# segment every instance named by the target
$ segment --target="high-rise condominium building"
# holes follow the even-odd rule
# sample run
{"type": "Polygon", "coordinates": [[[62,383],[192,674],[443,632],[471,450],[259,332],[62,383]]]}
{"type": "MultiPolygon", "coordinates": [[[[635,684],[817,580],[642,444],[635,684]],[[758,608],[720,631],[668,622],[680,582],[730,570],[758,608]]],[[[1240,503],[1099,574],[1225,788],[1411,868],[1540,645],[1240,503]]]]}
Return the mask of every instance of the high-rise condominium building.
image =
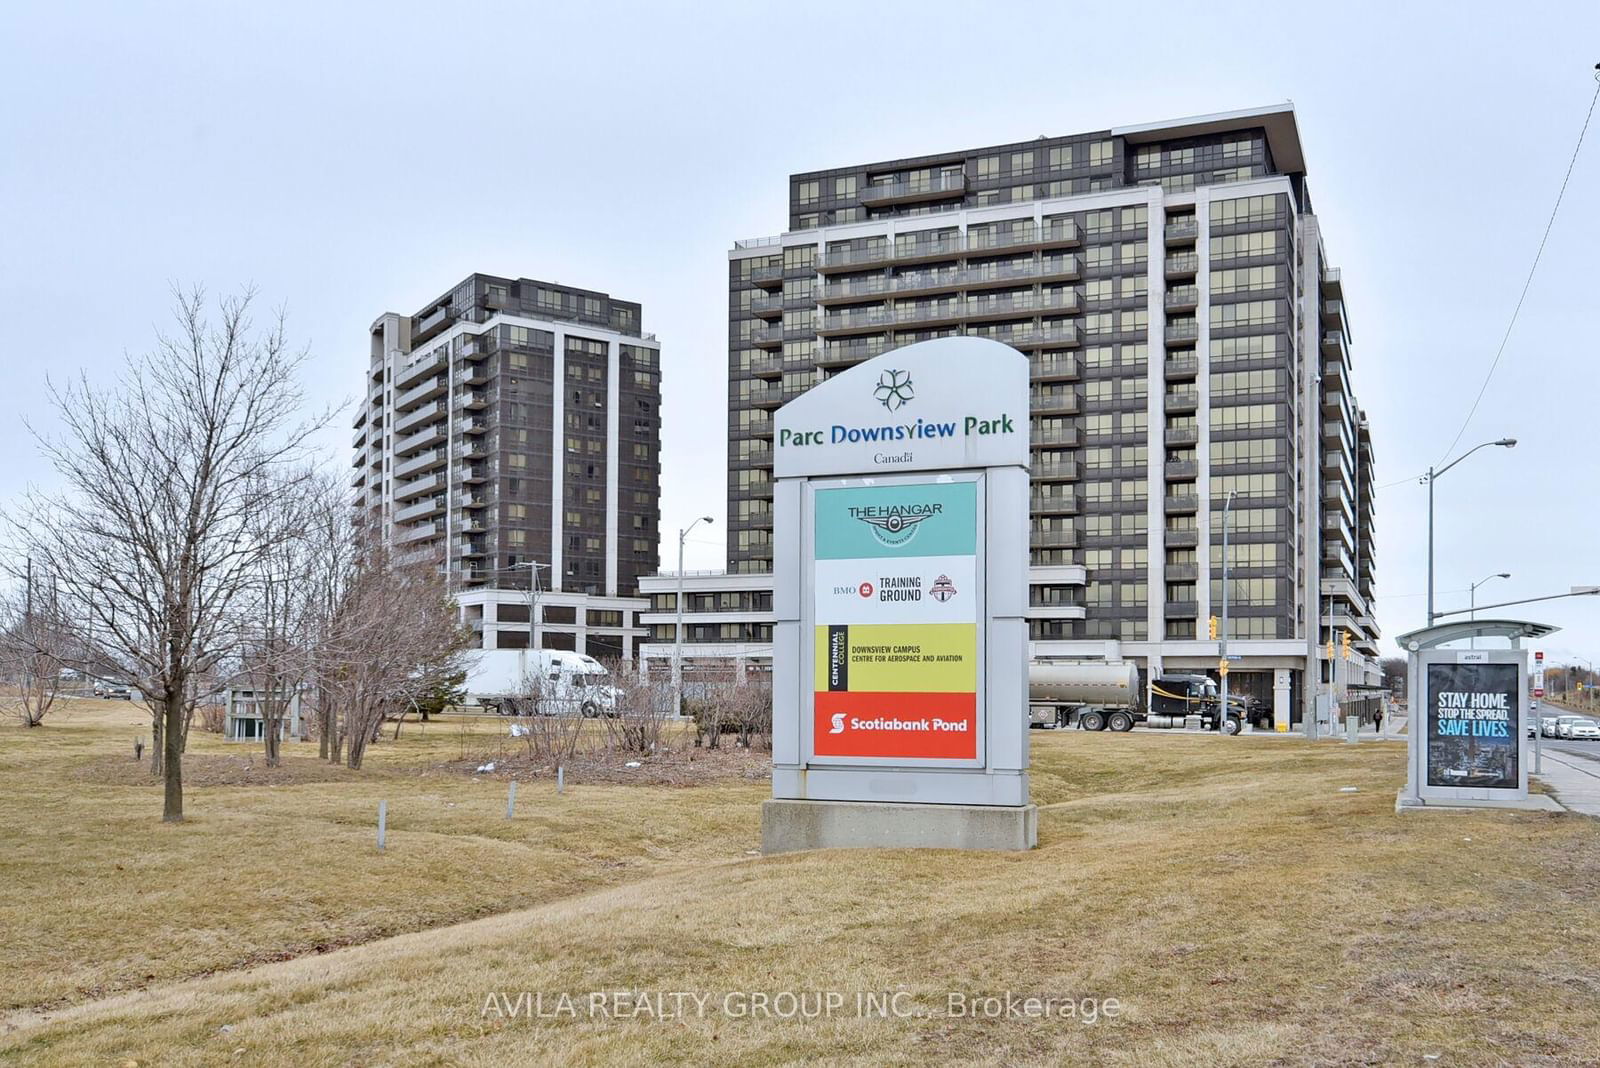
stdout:
{"type": "Polygon", "coordinates": [[[638,580],[658,565],[660,390],[660,351],[655,336],[640,332],[640,306],[600,293],[537,281],[473,274],[411,316],[386,313],[373,323],[364,404],[355,421],[353,486],[361,515],[386,533],[396,552],[436,557],[485,648],[541,646],[631,659],[643,634],[636,622],[638,580]]]}
{"type": "MultiPolygon", "coordinates": [[[[1028,355],[1032,369],[1031,635],[1034,657],[1125,657],[1157,670],[1218,668],[1208,620],[1222,610],[1222,511],[1230,496],[1229,623],[1234,685],[1272,706],[1281,726],[1300,718],[1328,672],[1324,640],[1350,632],[1354,659],[1340,665],[1340,682],[1370,678],[1379,633],[1372,613],[1372,452],[1366,422],[1350,391],[1350,332],[1339,271],[1329,263],[1312,201],[1294,111],[1285,106],[793,174],[787,230],[781,236],[736,243],[729,260],[728,571],[756,576],[772,569],[772,411],[841,369],[904,344],[957,333],[1000,339],[1028,355]]],[[[699,656],[737,645],[739,658],[760,660],[760,623],[696,611],[733,592],[706,588],[685,600],[699,656]]],[[[647,580],[656,642],[671,637],[669,583],[647,580]]]]}

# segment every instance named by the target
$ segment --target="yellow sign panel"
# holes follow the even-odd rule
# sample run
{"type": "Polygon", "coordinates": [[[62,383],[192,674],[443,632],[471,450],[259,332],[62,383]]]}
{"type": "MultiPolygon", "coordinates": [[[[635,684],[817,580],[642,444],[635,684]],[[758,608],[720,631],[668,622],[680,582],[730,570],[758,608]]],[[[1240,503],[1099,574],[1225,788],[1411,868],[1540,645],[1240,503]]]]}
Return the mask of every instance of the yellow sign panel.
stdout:
{"type": "Polygon", "coordinates": [[[820,693],[840,687],[830,685],[830,675],[846,675],[850,692],[901,693],[975,692],[977,628],[975,623],[924,623],[915,625],[893,624],[858,624],[816,627],[815,689],[820,693]]]}
{"type": "Polygon", "coordinates": [[[1229,663],[1226,658],[1219,660],[1219,673],[1224,676],[1228,674],[1229,670],[1229,663]]]}

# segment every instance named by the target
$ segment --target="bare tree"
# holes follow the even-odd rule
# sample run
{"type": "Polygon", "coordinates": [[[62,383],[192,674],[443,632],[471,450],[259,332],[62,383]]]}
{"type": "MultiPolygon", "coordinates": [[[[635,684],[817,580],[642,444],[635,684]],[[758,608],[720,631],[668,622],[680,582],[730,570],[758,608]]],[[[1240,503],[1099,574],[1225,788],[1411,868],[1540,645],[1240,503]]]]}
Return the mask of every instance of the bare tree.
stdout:
{"type": "Polygon", "coordinates": [[[41,599],[36,604],[31,580],[21,594],[0,604],[0,713],[31,728],[42,724],[61,692],[62,672],[81,665],[82,659],[77,638],[53,599],[41,599]]]}
{"type": "Polygon", "coordinates": [[[381,544],[370,542],[362,545],[358,563],[330,624],[322,656],[329,689],[342,711],[341,731],[349,768],[360,769],[368,744],[375,740],[386,718],[404,712],[459,671],[467,640],[434,554],[397,557],[381,544]]]}
{"type": "Polygon", "coordinates": [[[269,513],[279,495],[293,492],[308,438],[328,417],[304,418],[297,374],[305,353],[289,350],[280,313],[265,331],[257,331],[249,316],[252,292],[218,302],[216,322],[208,321],[204,294],[197,290],[175,294],[176,336],[159,335],[155,352],[129,360],[116,386],[102,389],[83,376],[50,391],[63,430],[57,435],[34,434],[65,485],[58,494],[30,494],[14,525],[35,562],[42,562],[75,617],[83,619],[101,653],[139,687],[151,708],[165,783],[163,820],[183,820],[182,758],[188,718],[200,696],[197,681],[229,653],[237,637],[235,613],[259,569],[260,560],[287,531],[268,533],[248,528],[251,517],[269,513]]]}
{"type": "Polygon", "coordinates": [[[608,748],[624,752],[653,753],[661,746],[665,726],[673,717],[675,691],[669,677],[646,678],[633,670],[633,666],[619,660],[607,661],[613,700],[603,720],[608,748]]]}

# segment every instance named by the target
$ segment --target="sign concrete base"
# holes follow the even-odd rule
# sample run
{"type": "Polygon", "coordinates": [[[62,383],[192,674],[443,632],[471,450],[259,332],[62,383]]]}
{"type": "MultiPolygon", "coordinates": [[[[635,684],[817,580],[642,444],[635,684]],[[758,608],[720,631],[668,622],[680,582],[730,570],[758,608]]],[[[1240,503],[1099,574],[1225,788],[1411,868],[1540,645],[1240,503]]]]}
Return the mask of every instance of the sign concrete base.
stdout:
{"type": "Polygon", "coordinates": [[[920,848],[1023,851],[1037,846],[1037,807],[1031,804],[1022,806],[988,806],[773,799],[762,803],[762,852],[768,854],[830,848],[920,848]]]}
{"type": "Polygon", "coordinates": [[[1397,813],[1412,811],[1459,811],[1489,809],[1506,809],[1528,811],[1562,812],[1567,810],[1555,798],[1544,794],[1530,794],[1524,799],[1490,800],[1459,799],[1439,800],[1426,800],[1408,795],[1403,788],[1397,795],[1395,809],[1397,813]]]}

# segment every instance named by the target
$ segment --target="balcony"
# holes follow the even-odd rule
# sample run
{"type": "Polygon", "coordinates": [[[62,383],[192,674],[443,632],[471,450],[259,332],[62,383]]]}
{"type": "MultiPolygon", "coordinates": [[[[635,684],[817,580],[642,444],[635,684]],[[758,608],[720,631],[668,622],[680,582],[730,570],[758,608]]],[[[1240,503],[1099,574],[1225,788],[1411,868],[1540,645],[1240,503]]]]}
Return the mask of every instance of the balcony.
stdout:
{"type": "Polygon", "coordinates": [[[1031,429],[1030,440],[1031,444],[1037,446],[1077,446],[1079,439],[1079,434],[1077,428],[1069,426],[1043,427],[1035,426],[1031,429]]]}
{"type": "Polygon", "coordinates": [[[474,362],[461,365],[454,374],[453,380],[456,384],[474,386],[484,384],[490,378],[491,370],[489,364],[482,362],[474,362]]]}
{"type": "Polygon", "coordinates": [[[1167,563],[1164,572],[1166,582],[1192,582],[1198,580],[1198,565],[1194,563],[1167,563]]]}
{"type": "Polygon", "coordinates": [[[830,281],[824,288],[819,297],[819,302],[825,304],[882,297],[893,290],[890,279],[882,275],[875,275],[864,279],[838,280],[830,281]]]}
{"type": "Polygon", "coordinates": [[[860,191],[860,202],[867,206],[879,206],[957,198],[965,195],[967,186],[965,174],[944,174],[924,179],[869,184],[860,191]]]}
{"type": "Polygon", "coordinates": [[[486,391],[478,390],[467,390],[458,394],[455,402],[457,407],[467,410],[481,410],[488,407],[490,403],[490,397],[486,391]]]}
{"type": "Polygon", "coordinates": [[[1063,247],[1081,244],[1081,233],[1075,221],[1069,218],[1063,219],[1046,219],[1041,226],[1039,236],[1039,244],[1044,247],[1063,247]]]}
{"type": "Polygon", "coordinates": [[[489,420],[482,417],[463,418],[458,424],[458,429],[465,434],[482,434],[487,432],[490,428],[489,420]]]}
{"type": "Polygon", "coordinates": [[[750,343],[762,348],[781,348],[783,336],[781,329],[774,327],[759,327],[751,330],[749,338],[750,343]]]}
{"type": "Polygon", "coordinates": [[[1165,342],[1169,345],[1192,344],[1198,340],[1198,321],[1192,318],[1169,321],[1165,328],[1165,342]]]}
{"type": "Polygon", "coordinates": [[[1166,514],[1185,514],[1197,512],[1199,500],[1196,494],[1174,494],[1166,497],[1164,506],[1166,514]]]}
{"type": "Polygon", "coordinates": [[[444,405],[440,402],[436,401],[423,407],[400,416],[396,420],[393,427],[394,434],[403,434],[415,427],[432,420],[440,418],[444,415],[444,405]]]}
{"type": "Polygon", "coordinates": [[[775,385],[770,385],[764,382],[753,382],[749,394],[749,403],[753,406],[761,408],[775,409],[784,403],[781,389],[775,385]]]}
{"type": "Polygon", "coordinates": [[[1006,334],[997,334],[990,335],[995,339],[1019,348],[1036,348],[1063,345],[1078,345],[1081,340],[1080,330],[1076,323],[1067,322],[1037,327],[1023,327],[1006,334]]]}
{"type": "Polygon", "coordinates": [[[403,456],[443,440],[445,433],[443,421],[429,424],[415,433],[399,439],[395,444],[394,450],[397,455],[403,456]]]}
{"type": "Polygon", "coordinates": [[[470,464],[462,466],[459,470],[458,479],[464,485],[478,484],[487,482],[491,478],[492,472],[488,464],[470,464]]]}
{"type": "Polygon", "coordinates": [[[1075,391],[1070,388],[1053,388],[1045,389],[1035,388],[1030,391],[1030,411],[1042,414],[1075,414],[1078,410],[1078,399],[1075,391]]]}
{"type": "Polygon", "coordinates": [[[485,359],[495,351],[497,347],[495,338],[491,332],[478,336],[466,338],[463,342],[459,354],[462,359],[470,361],[480,361],[485,359]]]}
{"type": "Polygon", "coordinates": [[[1180,379],[1191,379],[1196,377],[1198,373],[1198,357],[1191,352],[1183,355],[1169,355],[1164,364],[1164,373],[1167,380],[1180,379]]]}
{"type": "Polygon", "coordinates": [[[441,450],[431,450],[406,460],[396,465],[393,472],[394,477],[398,479],[414,473],[420,473],[443,463],[445,458],[441,450]]]}
{"type": "Polygon", "coordinates": [[[1198,235],[1198,223],[1196,218],[1191,216],[1170,220],[1164,225],[1164,240],[1168,244],[1194,243],[1198,235]]]}
{"type": "Polygon", "coordinates": [[[1198,546],[1198,531],[1194,529],[1177,529],[1167,528],[1164,532],[1164,546],[1168,548],[1193,548],[1198,546]]]}
{"type": "Polygon", "coordinates": [[[443,487],[443,478],[437,474],[429,474],[407,482],[403,482],[396,486],[395,493],[396,500],[406,501],[436,490],[443,487]]]}
{"type": "Polygon", "coordinates": [[[781,287],[783,282],[784,268],[780,265],[755,268],[751,271],[750,279],[753,284],[766,288],[781,287]]]}
{"type": "Polygon", "coordinates": [[[863,247],[853,248],[846,248],[824,251],[817,256],[816,265],[819,272],[835,272],[889,264],[894,259],[893,248],[885,239],[863,247]]]}
{"type": "Polygon", "coordinates": [[[1030,530],[1030,547],[1075,547],[1077,543],[1076,531],[1072,529],[1030,530]]]}
{"type": "Polygon", "coordinates": [[[473,437],[464,439],[452,448],[451,454],[454,459],[479,459],[486,458],[489,452],[489,446],[487,440],[481,437],[473,437]]]}
{"type": "Polygon", "coordinates": [[[441,532],[433,522],[402,529],[398,535],[398,541],[403,544],[407,544],[436,536],[441,532]]]}
{"type": "Polygon", "coordinates": [[[767,296],[752,300],[749,306],[750,312],[757,317],[765,319],[774,319],[781,318],[783,307],[783,300],[781,296],[767,296]]]}
{"type": "Polygon", "coordinates": [[[414,345],[425,341],[445,329],[456,321],[457,315],[448,304],[444,304],[425,315],[413,321],[412,332],[412,341],[414,345]]]}
{"type": "Polygon", "coordinates": [[[1199,260],[1197,253],[1187,252],[1166,257],[1164,264],[1164,273],[1166,278],[1171,279],[1196,274],[1198,270],[1199,260]]]}
{"type": "Polygon", "coordinates": [[[1168,390],[1164,398],[1164,410],[1168,413],[1181,413],[1196,412],[1198,405],[1198,390],[1193,389],[1168,390]]]}
{"type": "Polygon", "coordinates": [[[1034,357],[1030,362],[1030,378],[1034,381],[1068,380],[1080,378],[1079,364],[1076,355],[1061,353],[1053,353],[1034,357]]]}
{"type": "MultiPolygon", "coordinates": [[[[854,309],[841,312],[830,312],[825,314],[818,330],[819,335],[828,336],[844,333],[887,330],[897,322],[897,312],[880,306],[870,308],[854,309]]],[[[915,310],[909,307],[907,311],[915,310]]]]}
{"type": "Polygon", "coordinates": [[[436,515],[444,511],[445,501],[442,496],[423,499],[400,509],[395,512],[394,517],[396,522],[403,523],[436,515]]]}
{"type": "Polygon", "coordinates": [[[1067,460],[1050,463],[1034,462],[1030,465],[1030,473],[1033,478],[1042,480],[1075,481],[1080,478],[1080,472],[1079,465],[1073,461],[1067,460]]]}
{"type": "Polygon", "coordinates": [[[432,352],[419,357],[396,374],[393,385],[397,389],[406,388],[426,375],[447,368],[448,355],[441,346],[432,352]]]}
{"type": "Polygon", "coordinates": [[[1030,495],[1030,508],[1032,512],[1044,514],[1076,514],[1080,508],[1076,493],[1059,493],[1047,494],[1035,492],[1030,495]]]}
{"type": "Polygon", "coordinates": [[[461,539],[456,544],[456,554],[461,557],[487,556],[487,546],[481,542],[475,542],[469,539],[461,539]]]}
{"type": "Polygon", "coordinates": [[[1191,446],[1198,444],[1198,426],[1182,426],[1180,427],[1169,427],[1165,429],[1163,438],[1165,447],[1173,447],[1191,446]]]}
{"type": "Polygon", "coordinates": [[[1167,461],[1164,466],[1164,477],[1166,481],[1191,481],[1198,477],[1198,466],[1197,461],[1167,461]]]}
{"type": "Polygon", "coordinates": [[[1058,281],[1075,280],[1081,276],[1083,267],[1082,257],[1074,254],[1047,256],[1042,257],[1036,276],[1041,281],[1058,281]]]}
{"type": "Polygon", "coordinates": [[[846,367],[881,354],[890,347],[882,337],[878,338],[861,338],[839,341],[824,341],[817,364],[822,367],[846,367]]]}
{"type": "Polygon", "coordinates": [[[456,528],[459,534],[476,534],[485,532],[487,528],[487,520],[481,511],[461,512],[457,518],[456,528]]]}
{"type": "Polygon", "coordinates": [[[404,411],[424,401],[440,395],[448,389],[449,379],[444,374],[424,381],[406,390],[395,399],[394,406],[397,411],[404,411]]]}
{"type": "Polygon", "coordinates": [[[937,236],[929,236],[916,239],[898,238],[891,251],[892,262],[904,264],[960,257],[964,250],[964,242],[960,233],[950,233],[937,236]]]}
{"type": "Polygon", "coordinates": [[[1195,619],[1198,615],[1198,605],[1196,601],[1188,600],[1184,601],[1165,601],[1165,619],[1195,619]]]}
{"type": "Polygon", "coordinates": [[[1167,312],[1182,311],[1191,311],[1196,308],[1198,301],[1198,287],[1194,285],[1188,285],[1169,288],[1164,297],[1164,307],[1167,312]]]}

